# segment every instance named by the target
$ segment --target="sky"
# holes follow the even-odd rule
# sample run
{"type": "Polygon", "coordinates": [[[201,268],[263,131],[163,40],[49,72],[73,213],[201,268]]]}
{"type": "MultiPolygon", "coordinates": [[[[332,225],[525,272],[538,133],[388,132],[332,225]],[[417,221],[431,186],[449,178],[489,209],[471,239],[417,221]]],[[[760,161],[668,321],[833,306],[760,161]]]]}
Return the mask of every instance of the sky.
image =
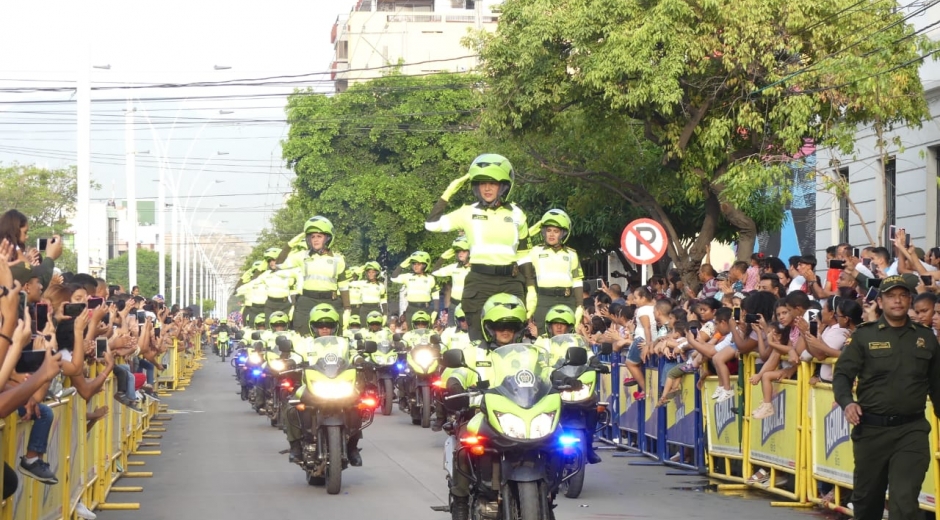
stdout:
{"type": "Polygon", "coordinates": [[[87,2],[57,0],[46,2],[4,2],[0,9],[4,26],[0,37],[0,164],[15,162],[59,169],[76,163],[76,106],[73,89],[82,63],[90,64],[92,88],[92,179],[102,186],[91,195],[93,201],[125,197],[126,108],[131,97],[138,199],[156,199],[160,160],[169,166],[167,185],[179,192],[181,206],[189,212],[194,232],[227,232],[251,243],[291,190],[292,173],[283,166],[280,143],[288,133],[284,110],[287,94],[297,87],[332,93],[333,88],[327,72],[334,55],[329,32],[338,14],[348,13],[353,0],[183,1],[140,2],[111,0],[87,2]],[[207,83],[211,85],[153,88],[157,85],[207,83]]]}

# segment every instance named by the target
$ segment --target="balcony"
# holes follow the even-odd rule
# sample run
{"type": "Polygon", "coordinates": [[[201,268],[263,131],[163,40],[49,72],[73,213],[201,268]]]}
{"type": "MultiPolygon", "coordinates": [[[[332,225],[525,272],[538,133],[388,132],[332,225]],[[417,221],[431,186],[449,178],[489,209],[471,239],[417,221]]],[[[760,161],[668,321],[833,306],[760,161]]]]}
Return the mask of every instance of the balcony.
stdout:
{"type": "Polygon", "coordinates": [[[347,39],[347,27],[348,15],[339,15],[333,25],[331,31],[331,43],[334,44],[338,41],[342,41],[347,39]]]}
{"type": "Polygon", "coordinates": [[[345,71],[349,70],[349,65],[347,60],[343,59],[337,59],[332,62],[331,69],[331,81],[336,81],[339,74],[339,79],[345,79],[345,71]]]}
{"type": "Polygon", "coordinates": [[[391,14],[386,16],[388,23],[401,23],[405,22],[420,23],[439,23],[443,20],[441,15],[425,14],[391,14]]]}

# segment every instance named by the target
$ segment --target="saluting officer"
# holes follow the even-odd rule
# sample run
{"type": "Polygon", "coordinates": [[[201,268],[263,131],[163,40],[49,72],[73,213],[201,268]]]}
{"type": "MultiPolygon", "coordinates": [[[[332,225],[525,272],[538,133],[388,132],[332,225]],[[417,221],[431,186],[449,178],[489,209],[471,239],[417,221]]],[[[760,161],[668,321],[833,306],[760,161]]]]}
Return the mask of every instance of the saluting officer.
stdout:
{"type": "Polygon", "coordinates": [[[935,405],[934,412],[940,415],[940,347],[931,329],[910,320],[908,314],[911,304],[913,283],[902,276],[889,276],[882,281],[877,302],[884,313],[878,320],[860,325],[844,347],[834,370],[833,387],[836,401],[843,408],[847,421],[855,426],[851,434],[855,461],[853,503],[855,518],[859,520],[881,520],[884,509],[886,492],[890,489],[889,518],[894,519],[913,519],[919,516],[918,498],[931,456],[928,439],[930,427],[925,416],[925,405],[928,394],[935,405]],[[851,393],[857,378],[857,400],[851,393]]]}

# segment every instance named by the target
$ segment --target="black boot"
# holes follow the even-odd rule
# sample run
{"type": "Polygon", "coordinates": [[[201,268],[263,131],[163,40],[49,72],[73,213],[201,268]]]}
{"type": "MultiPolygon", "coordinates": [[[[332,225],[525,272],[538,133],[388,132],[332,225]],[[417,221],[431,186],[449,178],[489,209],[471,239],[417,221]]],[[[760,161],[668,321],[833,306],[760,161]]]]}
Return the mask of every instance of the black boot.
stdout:
{"type": "Polygon", "coordinates": [[[459,497],[451,495],[450,498],[451,499],[450,510],[452,516],[452,520],[469,520],[470,516],[468,497],[459,497]]]}
{"type": "Polygon", "coordinates": [[[350,439],[349,443],[347,446],[347,457],[350,465],[354,467],[362,467],[362,458],[360,452],[358,448],[358,439],[350,439]]]}
{"type": "Polygon", "coordinates": [[[586,456],[588,464],[597,464],[603,461],[595,451],[593,447],[593,436],[589,433],[585,432],[585,437],[584,448],[586,452],[586,456]]]}
{"type": "Polygon", "coordinates": [[[300,440],[290,441],[289,463],[300,463],[303,461],[302,444],[300,440]]]}

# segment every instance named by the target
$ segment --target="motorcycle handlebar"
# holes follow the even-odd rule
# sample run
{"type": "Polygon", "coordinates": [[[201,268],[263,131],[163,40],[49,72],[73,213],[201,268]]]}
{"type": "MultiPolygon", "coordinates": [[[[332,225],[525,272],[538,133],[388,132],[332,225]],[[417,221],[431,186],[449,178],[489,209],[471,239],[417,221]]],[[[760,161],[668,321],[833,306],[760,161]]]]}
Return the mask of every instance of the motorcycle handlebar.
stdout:
{"type": "Polygon", "coordinates": [[[482,394],[482,392],[462,392],[464,393],[460,393],[446,396],[444,398],[445,401],[461,397],[471,397],[482,394]]]}

